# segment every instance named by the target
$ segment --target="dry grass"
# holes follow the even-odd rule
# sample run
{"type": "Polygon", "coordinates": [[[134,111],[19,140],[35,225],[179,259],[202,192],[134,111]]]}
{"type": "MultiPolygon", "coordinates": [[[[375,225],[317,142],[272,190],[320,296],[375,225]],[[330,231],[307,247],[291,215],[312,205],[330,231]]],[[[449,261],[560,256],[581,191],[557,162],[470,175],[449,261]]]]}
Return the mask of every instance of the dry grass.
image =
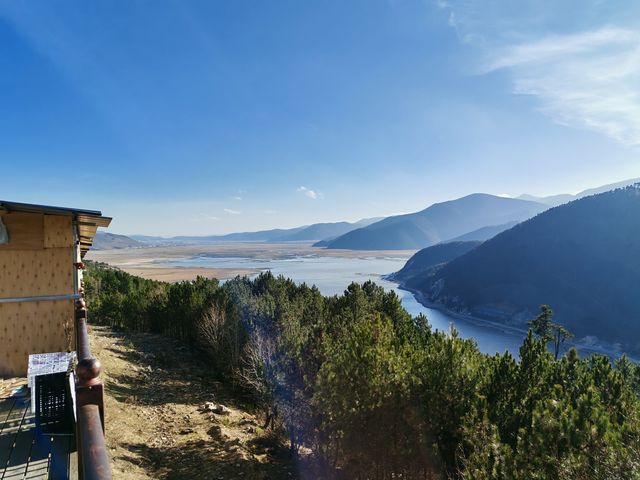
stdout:
{"type": "Polygon", "coordinates": [[[122,269],[128,273],[137,276],[147,279],[169,282],[176,282],[195,279],[198,275],[206,278],[227,279],[235,278],[237,276],[249,276],[259,273],[259,270],[255,269],[229,268],[183,267],[143,267],[123,266],[122,269]]]}
{"type": "Polygon", "coordinates": [[[106,391],[105,405],[107,428],[107,443],[112,461],[114,478],[127,480],[150,479],[285,479],[294,477],[286,452],[280,445],[260,429],[261,420],[235,399],[222,384],[211,380],[211,372],[185,349],[176,343],[163,337],[148,334],[122,335],[102,327],[94,327],[91,334],[93,353],[102,361],[106,391]],[[210,412],[202,413],[200,407],[207,401],[225,404],[231,412],[223,417],[210,412]]]}

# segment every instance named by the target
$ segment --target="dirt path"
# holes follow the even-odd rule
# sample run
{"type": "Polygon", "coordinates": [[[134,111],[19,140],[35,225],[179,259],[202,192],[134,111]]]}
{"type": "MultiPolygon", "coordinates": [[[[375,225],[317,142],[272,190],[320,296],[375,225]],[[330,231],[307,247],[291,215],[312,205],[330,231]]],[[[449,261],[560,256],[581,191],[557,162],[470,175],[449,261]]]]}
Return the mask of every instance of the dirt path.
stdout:
{"type": "Polygon", "coordinates": [[[208,379],[207,366],[199,362],[183,347],[167,338],[148,334],[123,335],[102,327],[94,327],[91,332],[92,352],[102,363],[106,393],[105,404],[107,431],[107,443],[112,463],[114,478],[128,480],[143,479],[294,479],[286,454],[280,446],[260,428],[260,420],[236,401],[221,384],[208,379]],[[225,415],[201,410],[207,401],[223,405],[229,409],[225,415]]]}

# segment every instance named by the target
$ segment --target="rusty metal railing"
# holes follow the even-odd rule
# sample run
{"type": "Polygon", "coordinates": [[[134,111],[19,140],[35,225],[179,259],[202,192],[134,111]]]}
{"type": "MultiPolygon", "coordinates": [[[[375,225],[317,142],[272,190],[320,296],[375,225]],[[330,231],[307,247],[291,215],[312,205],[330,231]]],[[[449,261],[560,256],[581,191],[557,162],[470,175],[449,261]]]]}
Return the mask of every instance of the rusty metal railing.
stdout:
{"type": "MultiPolygon", "coordinates": [[[[94,358],[91,354],[87,328],[87,311],[84,299],[80,298],[75,303],[76,348],[78,360],[76,371],[76,439],[78,459],[78,472],[80,480],[108,480],[112,479],[110,462],[105,445],[104,428],[104,417],[103,384],[99,377],[101,372],[101,365],[98,359],[94,358]]],[[[83,288],[79,287],[80,293],[83,293],[83,288]]]]}

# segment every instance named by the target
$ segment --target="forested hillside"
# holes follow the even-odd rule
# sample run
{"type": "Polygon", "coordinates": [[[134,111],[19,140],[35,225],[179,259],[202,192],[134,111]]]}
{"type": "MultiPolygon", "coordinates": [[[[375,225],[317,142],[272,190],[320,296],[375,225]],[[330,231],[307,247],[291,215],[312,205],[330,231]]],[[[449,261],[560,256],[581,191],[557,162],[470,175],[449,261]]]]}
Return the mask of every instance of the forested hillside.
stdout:
{"type": "Polygon", "coordinates": [[[394,280],[404,284],[417,275],[419,278],[424,272],[436,266],[450,261],[466,253],[481,244],[481,241],[454,241],[435,245],[421,250],[412,256],[401,270],[389,276],[394,280]]]}
{"type": "Polygon", "coordinates": [[[455,310],[522,325],[533,315],[541,303],[551,304],[556,314],[556,319],[579,336],[593,335],[611,342],[619,342],[629,351],[640,352],[640,185],[588,197],[554,208],[491,239],[436,271],[425,271],[421,278],[413,277],[413,287],[419,289],[429,299],[455,310]]]}
{"type": "Polygon", "coordinates": [[[502,224],[483,227],[473,231],[464,234],[449,240],[446,242],[465,241],[484,241],[489,239],[500,233],[509,229],[516,225],[519,221],[513,221],[502,224]]]}
{"type": "Polygon", "coordinates": [[[265,426],[289,444],[292,457],[298,458],[299,478],[512,479],[640,479],[640,368],[623,357],[614,365],[603,355],[580,360],[573,349],[557,361],[531,333],[520,349],[519,362],[509,354],[490,356],[480,353],[472,340],[460,340],[455,333],[433,332],[424,316],[413,318],[402,308],[399,298],[370,282],[350,285],[342,296],[323,297],[317,289],[266,273],[253,280],[238,278],[222,285],[206,279],[172,284],[144,280],[103,266],[90,265],[85,280],[91,320],[131,331],[151,331],[177,338],[209,359],[210,371],[203,373],[224,380],[264,412],[265,426]]]}

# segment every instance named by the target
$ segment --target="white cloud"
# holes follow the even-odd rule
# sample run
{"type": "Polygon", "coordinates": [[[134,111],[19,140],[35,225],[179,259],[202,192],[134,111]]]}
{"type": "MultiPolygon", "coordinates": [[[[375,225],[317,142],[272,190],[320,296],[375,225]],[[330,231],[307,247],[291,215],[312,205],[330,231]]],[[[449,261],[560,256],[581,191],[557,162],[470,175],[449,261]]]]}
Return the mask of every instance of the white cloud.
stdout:
{"type": "Polygon", "coordinates": [[[316,200],[317,199],[322,199],[324,198],[323,194],[315,190],[310,189],[304,186],[301,186],[296,189],[296,191],[302,193],[309,198],[316,200]]]}
{"type": "Polygon", "coordinates": [[[640,145],[640,30],[637,25],[640,14],[640,2],[631,2],[615,7],[601,0],[570,0],[555,2],[496,0],[431,0],[436,7],[448,16],[443,18],[456,32],[460,41],[476,51],[475,58],[485,58],[481,72],[505,71],[513,79],[513,93],[534,96],[539,100],[541,110],[559,124],[595,131],[625,145],[640,145]],[[575,25],[583,25],[582,30],[566,32],[558,29],[571,28],[575,25]]]}
{"type": "Polygon", "coordinates": [[[192,221],[197,222],[206,221],[215,222],[220,220],[220,218],[215,216],[204,213],[197,213],[199,214],[194,214],[192,217],[192,221]]]}
{"type": "Polygon", "coordinates": [[[227,208],[223,208],[224,212],[230,215],[240,215],[242,212],[235,210],[227,208]]]}
{"type": "Polygon", "coordinates": [[[504,69],[512,74],[514,85],[514,93],[536,96],[542,103],[541,109],[560,124],[598,131],[626,145],[640,145],[640,32],[617,28],[609,27],[571,35],[553,35],[534,41],[511,46],[501,49],[484,68],[486,73],[504,69]]]}
{"type": "Polygon", "coordinates": [[[242,197],[240,196],[233,196],[232,199],[237,201],[241,201],[242,199],[242,197]]]}

